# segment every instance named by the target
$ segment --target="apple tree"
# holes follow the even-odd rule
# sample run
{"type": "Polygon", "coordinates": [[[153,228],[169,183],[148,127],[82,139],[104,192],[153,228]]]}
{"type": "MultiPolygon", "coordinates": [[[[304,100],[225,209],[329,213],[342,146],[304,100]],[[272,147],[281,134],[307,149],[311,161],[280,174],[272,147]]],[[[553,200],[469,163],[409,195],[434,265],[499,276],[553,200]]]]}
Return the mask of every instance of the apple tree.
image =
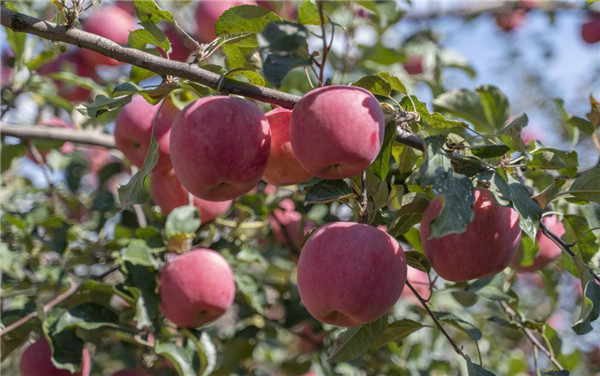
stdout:
{"type": "Polygon", "coordinates": [[[597,4],[534,0],[453,3],[446,7],[407,1],[266,1],[53,0],[41,1],[1,1],[2,53],[0,248],[1,296],[1,371],[8,375],[447,375],[600,375],[600,110],[597,74],[568,102],[545,90],[544,70],[532,68],[522,83],[509,70],[469,89],[454,83],[478,78],[475,64],[448,47],[447,25],[466,40],[487,24],[508,43],[475,47],[507,50],[504,57],[517,70],[514,37],[533,15],[560,29],[561,14],[576,15],[585,51],[600,47],[600,15],[597,4]],[[529,124],[528,112],[542,114],[557,125],[552,141],[529,124]],[[508,81],[534,90],[536,98],[528,102],[515,90],[500,90],[508,81]]]}

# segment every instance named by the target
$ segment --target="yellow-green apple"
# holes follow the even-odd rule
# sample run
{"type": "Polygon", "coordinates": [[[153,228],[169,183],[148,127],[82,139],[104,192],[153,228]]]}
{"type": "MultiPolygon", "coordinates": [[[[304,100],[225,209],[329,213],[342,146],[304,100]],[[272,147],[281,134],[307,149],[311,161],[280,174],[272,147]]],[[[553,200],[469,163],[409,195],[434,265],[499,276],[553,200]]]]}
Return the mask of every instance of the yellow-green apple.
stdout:
{"type": "Polygon", "coordinates": [[[426,255],[432,263],[432,268],[444,279],[455,282],[461,282],[473,279],[491,276],[498,273],[508,266],[514,257],[519,245],[521,233],[518,214],[512,208],[501,206],[495,199],[491,191],[483,188],[475,188],[475,200],[473,208],[474,216],[464,232],[451,234],[438,238],[432,238],[430,225],[433,220],[437,218],[442,208],[442,200],[438,196],[431,202],[424,212],[421,223],[420,238],[426,255]]]}
{"type": "Polygon", "coordinates": [[[262,178],[267,183],[277,186],[281,186],[292,185],[302,183],[310,179],[313,175],[305,170],[298,161],[291,146],[289,131],[292,111],[284,108],[279,107],[265,114],[270,126],[271,134],[271,146],[269,158],[266,169],[262,178]]]}
{"type": "Polygon", "coordinates": [[[268,219],[270,227],[276,241],[282,245],[286,245],[290,242],[297,247],[301,247],[304,238],[313,227],[315,227],[315,223],[311,220],[302,218],[302,214],[296,211],[294,202],[290,199],[283,199],[280,204],[280,208],[275,209],[268,219]]]}
{"type": "Polygon", "coordinates": [[[228,263],[219,253],[209,249],[195,249],[179,256],[167,263],[166,267],[160,272],[158,280],[158,287],[160,298],[159,309],[164,316],[178,326],[191,328],[200,326],[216,319],[225,313],[232,304],[235,296],[235,285],[233,273],[228,263]]]}
{"type": "MultiPolygon", "coordinates": [[[[536,236],[536,241],[538,245],[538,251],[531,265],[527,266],[519,265],[522,253],[521,248],[517,253],[511,264],[512,267],[518,271],[525,272],[532,272],[543,268],[559,257],[560,257],[562,251],[560,247],[544,234],[539,229],[536,236]]],[[[543,217],[542,222],[548,229],[560,238],[564,235],[566,231],[563,224],[556,215],[552,215],[543,217]]]]}
{"type": "MultiPolygon", "coordinates": [[[[173,169],[168,170],[156,171],[151,174],[150,185],[154,201],[161,209],[166,216],[175,208],[189,204],[189,193],[178,180],[173,169]]],[[[228,211],[231,205],[232,200],[216,202],[203,200],[193,196],[193,205],[197,207],[199,212],[202,223],[207,223],[224,214],[228,211]]]]}
{"type": "MultiPolygon", "coordinates": [[[[153,123],[160,105],[150,105],[141,95],[134,95],[132,101],[122,108],[115,122],[114,134],[116,147],[130,160],[133,165],[140,167],[142,166],[150,145],[153,123]]],[[[167,170],[171,168],[169,148],[169,133],[174,120],[180,111],[175,107],[171,101],[167,99],[159,113],[154,131],[154,134],[158,142],[158,149],[159,159],[155,170],[167,170]]]]}
{"type": "MultiPolygon", "coordinates": [[[[59,55],[56,59],[42,66],[38,72],[44,76],[54,73],[69,71],[80,77],[98,80],[98,76],[95,71],[94,67],[89,66],[82,58],[82,50],[75,50],[59,55]]],[[[57,79],[53,79],[58,91],[59,95],[72,102],[78,102],[87,100],[90,96],[90,90],[82,87],[67,83],[57,79]]]]}
{"type": "Polygon", "coordinates": [[[349,177],[365,170],[377,156],[382,145],[384,133],[384,116],[380,105],[375,97],[365,89],[357,87],[335,85],[322,87],[309,92],[296,104],[293,110],[290,123],[290,139],[293,150],[299,162],[308,172],[325,179],[339,179],[349,177]]]}
{"type": "Polygon", "coordinates": [[[268,121],[256,104],[245,99],[223,96],[211,96],[194,101],[181,111],[174,121],[170,137],[170,146],[171,160],[177,176],[185,188],[195,196],[209,201],[223,201],[230,200],[250,191],[256,186],[265,170],[269,155],[271,139],[268,121]]]}
{"type": "Polygon", "coordinates": [[[389,311],[400,297],[406,280],[407,266],[403,250],[396,240],[388,234],[374,227],[364,224],[345,222],[334,222],[320,227],[310,236],[304,246],[298,262],[297,283],[302,302],[312,316],[323,323],[346,327],[360,325],[376,320],[389,311]]]}
{"type": "Polygon", "coordinates": [[[90,358],[88,350],[84,347],[82,354],[81,367],[79,371],[74,373],[64,369],[59,369],[52,363],[51,359],[52,351],[48,342],[44,336],[26,348],[21,357],[19,367],[22,376],[89,376],[91,367],[90,358]]]}
{"type": "MultiPolygon", "coordinates": [[[[83,30],[111,40],[119,44],[123,45],[127,44],[129,33],[137,28],[137,24],[135,18],[128,12],[117,6],[108,6],[101,8],[96,12],[87,17],[82,23],[83,30]]],[[[81,52],[83,58],[90,67],[95,67],[99,65],[115,66],[123,63],[116,60],[87,49],[82,49],[81,52]]]]}
{"type": "Polygon", "coordinates": [[[202,42],[210,42],[216,38],[215,31],[215,26],[218,19],[225,11],[232,7],[244,5],[257,5],[256,0],[203,0],[198,3],[195,11],[195,15],[198,39],[202,42]]]}
{"type": "Polygon", "coordinates": [[[600,41],[600,15],[594,15],[590,20],[582,25],[581,32],[582,39],[588,44],[592,44],[600,41]]]}

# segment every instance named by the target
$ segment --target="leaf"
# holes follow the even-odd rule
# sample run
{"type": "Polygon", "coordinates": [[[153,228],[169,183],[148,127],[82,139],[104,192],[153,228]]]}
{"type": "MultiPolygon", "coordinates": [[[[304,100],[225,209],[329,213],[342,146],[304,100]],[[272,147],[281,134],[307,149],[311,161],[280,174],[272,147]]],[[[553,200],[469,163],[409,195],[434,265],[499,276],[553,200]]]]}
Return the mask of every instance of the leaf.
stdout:
{"type": "Polygon", "coordinates": [[[543,191],[536,195],[532,196],[533,199],[536,200],[542,209],[545,209],[548,205],[560,191],[560,189],[566,181],[565,179],[559,179],[552,180],[552,183],[543,190],[543,191]]]}
{"type": "Polygon", "coordinates": [[[500,273],[494,276],[486,278],[478,279],[469,283],[465,289],[465,291],[476,293],[477,295],[493,301],[512,301],[516,299],[514,297],[504,292],[504,285],[506,282],[506,277],[500,273]]]}
{"type": "Polygon", "coordinates": [[[402,205],[399,211],[397,212],[393,222],[388,231],[389,234],[395,237],[400,236],[409,231],[412,226],[421,221],[423,213],[431,201],[427,195],[420,193],[411,192],[402,196],[402,205]]]}
{"type": "Polygon", "coordinates": [[[373,322],[362,325],[348,328],[335,339],[331,353],[329,354],[328,361],[336,363],[351,360],[361,356],[368,352],[369,347],[375,343],[375,341],[383,335],[388,325],[388,317],[385,316],[373,322]]]}
{"type": "Polygon", "coordinates": [[[165,230],[167,238],[168,239],[172,238],[178,235],[193,236],[200,226],[201,222],[199,215],[198,210],[194,205],[175,208],[168,216],[165,226],[165,230]]]}
{"type": "Polygon", "coordinates": [[[495,374],[488,370],[477,364],[472,363],[472,362],[469,356],[467,354],[466,358],[467,364],[467,368],[468,376],[495,376],[495,374]]]}
{"type": "Polygon", "coordinates": [[[270,23],[276,21],[283,21],[280,17],[271,11],[262,7],[251,5],[242,5],[230,8],[223,13],[218,19],[215,25],[215,35],[220,36],[228,34],[241,33],[256,33],[260,32],[270,23]]]}
{"type": "Polygon", "coordinates": [[[511,202],[513,203],[513,207],[519,215],[519,226],[525,233],[533,239],[535,240],[542,214],[541,208],[537,202],[531,198],[526,186],[519,182],[509,174],[508,177],[508,188],[511,202]]]}
{"type": "Polygon", "coordinates": [[[72,373],[76,372],[80,369],[82,360],[82,353],[84,346],[83,340],[76,336],[76,332],[73,328],[72,330],[66,330],[56,334],[46,335],[46,337],[52,349],[52,363],[58,368],[66,370],[72,373]]]}
{"type": "Polygon", "coordinates": [[[436,135],[424,139],[425,147],[426,150],[423,162],[419,168],[416,181],[419,185],[424,186],[433,185],[440,175],[450,170],[451,168],[451,162],[449,157],[443,150],[446,140],[445,135],[436,135]]]}
{"type": "Polygon", "coordinates": [[[123,286],[125,290],[129,292],[135,300],[136,304],[136,317],[135,315],[136,327],[139,329],[152,325],[152,321],[158,314],[158,305],[160,298],[157,293],[157,281],[156,270],[144,266],[134,265],[130,263],[125,263],[124,268],[127,278],[127,283],[123,286]]]}
{"type": "Polygon", "coordinates": [[[377,76],[385,80],[390,86],[392,90],[397,91],[404,94],[407,94],[407,90],[405,86],[399,78],[389,73],[384,71],[385,72],[381,72],[377,73],[377,76]]]}
{"type": "Polygon", "coordinates": [[[147,246],[145,242],[135,239],[130,242],[127,248],[121,257],[123,262],[128,262],[134,265],[137,265],[151,267],[157,269],[158,267],[158,262],[153,254],[151,249],[147,246]]]}
{"type": "Polygon", "coordinates": [[[369,91],[373,94],[385,97],[389,96],[391,93],[391,85],[384,79],[378,76],[374,75],[363,76],[359,81],[354,82],[352,86],[360,87],[365,89],[369,91]]]}
{"type": "MultiPolygon", "coordinates": [[[[306,0],[302,4],[298,10],[298,23],[305,25],[320,25],[322,24],[318,9],[316,5],[312,1],[306,0]]],[[[324,13],[323,18],[325,24],[330,23],[329,17],[324,13]]]]}
{"type": "Polygon", "coordinates": [[[103,95],[98,95],[91,104],[84,103],[76,107],[76,110],[91,119],[97,118],[104,113],[108,111],[113,111],[118,109],[122,107],[131,102],[132,95],[128,95],[122,96],[115,98],[110,98],[103,95]]]}
{"type": "Polygon", "coordinates": [[[453,326],[461,330],[471,337],[473,340],[478,341],[482,337],[481,331],[472,324],[468,322],[449,312],[434,312],[438,319],[442,321],[447,322],[453,326]]]}
{"type": "Polygon", "coordinates": [[[404,108],[413,111],[413,103],[416,110],[419,114],[421,118],[421,122],[427,125],[437,129],[445,129],[457,127],[464,128],[465,124],[461,122],[453,120],[447,119],[441,114],[436,112],[430,113],[425,103],[418,100],[415,96],[411,96],[412,103],[408,97],[402,98],[401,104],[404,108]]]}
{"type": "Polygon", "coordinates": [[[224,76],[229,79],[236,76],[242,77],[247,80],[248,83],[255,85],[261,86],[265,86],[266,83],[264,77],[259,73],[253,70],[245,68],[239,68],[228,71],[224,76]]]}
{"type": "Polygon", "coordinates": [[[595,281],[591,271],[579,257],[575,257],[574,260],[583,289],[583,300],[580,314],[577,320],[573,325],[572,328],[577,334],[582,335],[589,333],[593,330],[591,323],[595,321],[600,315],[600,287],[595,281]]]}
{"type": "Polygon", "coordinates": [[[306,44],[306,40],[309,36],[309,32],[303,25],[286,21],[276,21],[268,24],[258,35],[258,41],[261,52],[280,52],[289,53],[294,52],[306,44]]]}
{"type": "Polygon", "coordinates": [[[424,254],[416,251],[405,251],[405,255],[406,259],[408,265],[414,268],[422,271],[426,273],[429,273],[431,269],[431,263],[424,254]]]}
{"type": "Polygon", "coordinates": [[[274,86],[279,87],[283,80],[290,70],[300,66],[310,66],[313,60],[312,57],[305,59],[295,54],[287,55],[282,55],[270,54],[266,56],[263,66],[263,73],[265,78],[274,86]]]}
{"type": "Polygon", "coordinates": [[[466,157],[460,158],[457,162],[455,166],[455,172],[464,175],[468,177],[472,177],[480,173],[482,169],[482,165],[480,160],[476,158],[467,156],[466,157]]]}
{"type": "Polygon", "coordinates": [[[355,194],[353,191],[344,180],[341,179],[337,180],[322,180],[310,187],[306,195],[304,203],[306,205],[311,204],[326,203],[351,197],[355,194]]]}
{"type": "Polygon", "coordinates": [[[477,146],[471,148],[472,153],[476,156],[482,158],[489,158],[498,157],[503,155],[511,149],[505,145],[489,144],[486,145],[477,146]]]}
{"type": "Polygon", "coordinates": [[[369,167],[369,170],[382,180],[386,179],[389,172],[390,163],[392,152],[392,146],[395,139],[397,133],[395,125],[391,123],[386,126],[385,131],[383,143],[379,153],[377,157],[369,167]]]}
{"type": "Polygon", "coordinates": [[[565,233],[561,238],[567,243],[575,243],[571,248],[586,264],[591,262],[595,255],[600,250],[598,237],[592,232],[588,232],[590,228],[587,220],[583,216],[577,215],[564,215],[562,223],[563,223],[565,229],[565,233]]]}
{"type": "Polygon", "coordinates": [[[533,159],[527,162],[527,167],[534,169],[558,170],[559,172],[567,174],[572,177],[577,173],[578,163],[578,156],[576,151],[565,151],[549,148],[539,148],[531,152],[533,159]]]}
{"type": "Polygon", "coordinates": [[[373,351],[382,346],[390,342],[396,342],[401,341],[409,335],[415,332],[424,327],[423,325],[417,322],[407,319],[403,319],[391,323],[386,327],[384,332],[370,347],[369,351],[373,351]]]}
{"type": "Polygon", "coordinates": [[[600,168],[596,167],[585,172],[572,183],[567,193],[573,196],[577,199],[587,201],[592,201],[600,203],[600,168]]]}
{"type": "Polygon", "coordinates": [[[207,376],[211,374],[215,370],[217,362],[217,353],[216,348],[209,335],[204,331],[203,331],[200,337],[200,344],[202,348],[201,354],[199,350],[199,356],[201,360],[200,376],[207,376]]]}
{"type": "Polygon", "coordinates": [[[171,23],[175,23],[175,20],[170,12],[161,8],[156,4],[155,0],[132,0],[136,7],[136,15],[138,19],[142,22],[150,22],[156,24],[162,21],[167,21],[171,23]]]}
{"type": "Polygon", "coordinates": [[[163,356],[168,359],[175,368],[180,376],[196,376],[196,372],[194,370],[192,366],[192,359],[187,355],[182,347],[177,345],[173,343],[162,343],[157,340],[154,348],[155,354],[163,356]]]}
{"type": "Polygon", "coordinates": [[[103,327],[119,328],[119,323],[118,316],[111,310],[99,304],[93,303],[84,303],[71,308],[62,315],[60,317],[53,327],[53,333],[59,333],[69,329],[81,328],[87,330],[94,330],[103,327]]]}
{"type": "Polygon", "coordinates": [[[159,47],[165,51],[170,51],[171,49],[170,43],[168,39],[163,32],[162,39],[158,39],[156,36],[146,29],[138,29],[133,31],[129,34],[127,43],[130,47],[138,49],[144,49],[148,45],[153,45],[159,47]]]}

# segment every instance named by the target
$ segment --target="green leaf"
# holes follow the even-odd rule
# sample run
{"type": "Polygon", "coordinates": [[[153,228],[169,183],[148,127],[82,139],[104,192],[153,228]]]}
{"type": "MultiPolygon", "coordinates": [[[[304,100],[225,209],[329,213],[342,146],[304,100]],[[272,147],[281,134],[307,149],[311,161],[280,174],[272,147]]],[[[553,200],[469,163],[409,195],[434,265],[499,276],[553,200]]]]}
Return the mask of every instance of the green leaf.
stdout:
{"type": "Polygon", "coordinates": [[[369,91],[373,94],[385,97],[389,96],[391,93],[391,85],[384,79],[378,76],[374,75],[363,76],[359,81],[354,82],[352,86],[360,87],[365,89],[369,91]]]}
{"type": "Polygon", "coordinates": [[[585,119],[577,117],[572,117],[567,121],[567,125],[572,126],[577,128],[583,132],[589,135],[593,134],[595,129],[594,128],[593,124],[589,121],[585,119]]]}
{"type": "Polygon", "coordinates": [[[52,363],[58,368],[67,370],[73,373],[77,372],[80,369],[82,360],[82,353],[84,346],[83,340],[77,337],[75,329],[67,330],[55,334],[45,335],[52,349],[52,363]]]}
{"type": "MultiPolygon", "coordinates": [[[[316,5],[312,1],[306,0],[302,4],[298,10],[298,23],[305,25],[320,25],[322,24],[318,9],[316,5]]],[[[323,18],[325,24],[330,23],[329,17],[324,13],[323,18]]]]}
{"type": "Polygon", "coordinates": [[[266,56],[263,66],[263,73],[266,79],[273,85],[279,87],[289,71],[297,67],[304,66],[310,66],[313,60],[312,57],[305,59],[295,54],[283,55],[270,54],[266,56]]]}
{"type": "Polygon", "coordinates": [[[478,174],[482,171],[482,165],[480,160],[476,158],[467,156],[466,157],[460,158],[457,162],[455,166],[455,172],[464,175],[468,177],[472,177],[478,174]]]}
{"type": "Polygon", "coordinates": [[[165,230],[167,238],[168,239],[172,238],[178,235],[183,235],[185,236],[194,235],[201,225],[201,221],[199,217],[198,209],[193,205],[191,206],[186,206],[175,208],[168,216],[165,226],[165,230]]]}
{"type": "Polygon", "coordinates": [[[71,85],[84,88],[89,90],[93,90],[100,89],[100,87],[92,78],[82,77],[72,72],[68,71],[63,71],[61,72],[57,72],[46,75],[46,77],[71,85]]]}
{"type": "Polygon", "coordinates": [[[136,7],[136,14],[138,19],[142,22],[150,22],[156,24],[162,21],[167,21],[171,23],[175,23],[175,20],[170,12],[159,7],[154,0],[133,0],[136,7]]]}
{"type": "Polygon", "coordinates": [[[591,323],[598,319],[600,315],[600,286],[596,283],[591,274],[591,271],[576,258],[576,263],[580,272],[580,276],[584,289],[582,306],[580,314],[577,321],[571,328],[579,335],[587,334],[593,330],[591,323]]]}
{"type": "Polygon", "coordinates": [[[585,172],[572,183],[567,193],[579,200],[592,201],[600,203],[600,168],[596,167],[585,172]]]}
{"type": "Polygon", "coordinates": [[[477,295],[493,301],[512,301],[516,299],[509,294],[504,292],[504,286],[506,282],[505,276],[501,273],[494,276],[486,278],[478,279],[469,283],[465,289],[465,291],[476,293],[477,295]]]}
{"type": "Polygon", "coordinates": [[[149,45],[153,45],[161,48],[165,51],[170,51],[171,47],[168,39],[163,32],[162,39],[158,39],[156,35],[152,34],[149,30],[145,29],[138,29],[131,32],[128,37],[128,45],[133,48],[138,49],[142,49],[149,45]]]}
{"type": "Polygon", "coordinates": [[[526,186],[519,182],[509,174],[508,176],[508,188],[513,207],[519,215],[519,226],[525,233],[533,239],[535,240],[542,214],[541,208],[537,202],[531,198],[526,186]]]}
{"type": "Polygon", "coordinates": [[[327,203],[351,197],[355,194],[352,189],[342,178],[338,180],[322,180],[310,187],[306,195],[304,203],[305,205],[312,204],[327,203]]]}
{"type": "Polygon", "coordinates": [[[252,5],[242,5],[230,8],[223,13],[216,22],[215,31],[216,36],[220,36],[228,34],[241,33],[256,33],[260,32],[270,23],[274,21],[283,21],[279,16],[265,8],[252,5]]]}
{"type": "Polygon", "coordinates": [[[87,330],[94,330],[103,327],[119,328],[119,323],[118,316],[111,310],[101,305],[94,303],[83,303],[85,304],[80,304],[70,309],[62,315],[60,317],[53,327],[53,333],[59,333],[69,329],[81,328],[87,330]]]}
{"type": "Polygon", "coordinates": [[[228,71],[224,76],[229,79],[236,76],[243,77],[248,83],[259,86],[265,86],[265,80],[263,76],[259,73],[253,70],[245,68],[239,68],[228,71]]]}
{"type": "Polygon", "coordinates": [[[389,73],[384,71],[385,72],[381,72],[377,73],[377,76],[385,80],[390,86],[392,90],[397,91],[404,94],[407,94],[407,90],[405,86],[399,78],[389,73]]]}
{"type": "Polygon", "coordinates": [[[104,113],[108,111],[114,111],[122,107],[131,102],[132,95],[128,95],[122,96],[115,98],[110,98],[103,95],[97,95],[92,104],[82,104],[76,107],[78,111],[89,118],[93,119],[97,118],[104,113]]]}
{"type": "Polygon", "coordinates": [[[485,145],[477,146],[471,148],[472,153],[476,156],[482,158],[489,158],[498,157],[503,155],[511,149],[507,145],[488,144],[485,145]]]}
{"type": "Polygon", "coordinates": [[[538,203],[542,209],[545,209],[548,205],[560,191],[560,188],[565,184],[566,180],[558,178],[552,181],[552,183],[542,190],[543,191],[533,197],[538,203]]]}
{"type": "Polygon", "coordinates": [[[527,162],[527,167],[534,169],[558,170],[559,172],[564,173],[572,177],[577,173],[578,163],[577,151],[565,151],[549,148],[539,148],[531,152],[533,159],[527,162]]]}
{"type": "Polygon", "coordinates": [[[423,325],[417,322],[407,319],[391,322],[385,329],[384,333],[378,338],[375,341],[370,347],[369,351],[373,351],[382,346],[390,342],[400,342],[409,335],[415,332],[424,327],[423,325]]]}
{"type": "Polygon", "coordinates": [[[217,353],[216,348],[209,335],[204,331],[203,331],[200,337],[200,343],[202,351],[198,351],[200,359],[201,359],[200,376],[207,376],[212,374],[216,367],[217,361],[217,353]]]}
{"type": "Polygon", "coordinates": [[[160,298],[157,292],[157,271],[153,268],[125,263],[124,267],[124,271],[127,277],[127,283],[123,285],[124,289],[130,293],[135,300],[136,314],[135,316],[136,326],[139,329],[152,325],[152,321],[158,314],[158,305],[160,298]]]}
{"type": "Polygon", "coordinates": [[[555,329],[554,329],[548,324],[544,324],[542,331],[542,338],[544,339],[547,348],[553,356],[560,355],[561,348],[562,346],[562,342],[557,333],[555,329]]]}
{"type": "Polygon", "coordinates": [[[445,173],[451,169],[451,162],[449,156],[444,152],[443,147],[446,142],[446,137],[443,135],[437,135],[435,136],[424,138],[425,148],[426,150],[423,162],[418,170],[417,183],[422,186],[433,185],[437,180],[441,174],[445,173]]]}
{"type": "Polygon", "coordinates": [[[14,145],[2,143],[0,146],[0,172],[5,172],[11,165],[12,160],[18,157],[22,157],[26,151],[26,147],[24,143],[14,144],[14,145]]]}
{"type": "Polygon", "coordinates": [[[289,53],[294,52],[306,44],[306,39],[308,38],[309,34],[308,30],[303,26],[299,24],[286,21],[278,21],[269,23],[258,35],[258,41],[261,52],[280,52],[289,53]]]}
{"type": "Polygon", "coordinates": [[[414,268],[422,271],[426,273],[429,273],[431,269],[431,263],[424,254],[416,251],[405,251],[405,255],[408,265],[414,268]]]}
{"type": "Polygon", "coordinates": [[[399,211],[397,212],[393,222],[388,231],[390,235],[397,237],[402,235],[409,231],[412,226],[421,221],[423,213],[429,204],[430,200],[426,194],[411,192],[402,196],[402,205],[399,211]]]}
{"type": "Polygon", "coordinates": [[[168,359],[175,368],[180,376],[195,376],[197,375],[195,371],[192,366],[192,360],[186,353],[182,347],[173,343],[162,343],[157,341],[154,348],[155,353],[164,357],[168,359]]]}
{"type": "Polygon", "coordinates": [[[441,114],[436,112],[430,113],[425,103],[418,100],[415,96],[411,96],[412,102],[408,97],[402,98],[401,105],[406,109],[412,111],[415,109],[419,114],[421,118],[421,123],[437,129],[445,129],[457,127],[464,128],[465,124],[461,122],[453,120],[447,119],[441,114]]]}
{"type": "Polygon", "coordinates": [[[385,331],[388,326],[388,318],[385,316],[375,321],[359,326],[348,328],[336,338],[331,353],[329,354],[328,361],[336,363],[351,360],[366,354],[370,346],[385,333],[385,331]]]}
{"type": "Polygon", "coordinates": [[[479,365],[472,362],[469,356],[467,354],[466,358],[467,364],[467,368],[468,376],[495,376],[495,374],[479,365]]]}
{"type": "Polygon", "coordinates": [[[389,171],[390,163],[392,152],[392,146],[396,136],[397,132],[396,128],[392,122],[386,126],[385,131],[383,143],[379,153],[377,157],[369,167],[369,170],[382,180],[386,179],[389,171]]]}
{"type": "MultiPolygon", "coordinates": [[[[134,65],[132,65],[130,70],[129,77],[132,82],[138,84],[142,81],[149,78],[157,76],[157,74],[153,72],[134,65]]],[[[147,48],[142,50],[147,53],[157,56],[161,56],[159,51],[153,48],[147,48]]]]}
{"type": "Polygon", "coordinates": [[[452,313],[448,312],[434,312],[438,319],[442,321],[447,322],[453,326],[461,330],[471,337],[473,340],[478,341],[482,337],[481,331],[472,324],[460,318],[452,313]]]}
{"type": "Polygon", "coordinates": [[[146,244],[146,242],[139,240],[135,239],[129,243],[128,247],[122,255],[121,258],[123,262],[128,262],[134,265],[146,266],[158,269],[158,262],[151,250],[146,244]]]}
{"type": "Polygon", "coordinates": [[[586,263],[590,263],[596,254],[600,251],[599,240],[597,236],[592,232],[587,232],[585,235],[581,236],[584,232],[589,231],[590,227],[587,220],[583,216],[577,215],[565,215],[562,222],[565,229],[565,233],[561,238],[567,243],[576,243],[570,248],[586,263]]]}

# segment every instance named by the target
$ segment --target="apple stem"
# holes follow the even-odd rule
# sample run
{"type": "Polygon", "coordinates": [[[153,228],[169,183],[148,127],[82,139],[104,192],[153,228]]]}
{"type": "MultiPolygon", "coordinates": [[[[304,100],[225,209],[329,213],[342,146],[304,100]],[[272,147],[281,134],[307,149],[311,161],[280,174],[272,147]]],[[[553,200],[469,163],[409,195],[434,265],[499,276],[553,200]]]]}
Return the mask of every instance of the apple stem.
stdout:
{"type": "Polygon", "coordinates": [[[560,371],[565,370],[558,361],[550,351],[540,343],[540,342],[533,334],[531,330],[522,325],[522,323],[517,318],[517,314],[506,302],[502,301],[498,303],[505,313],[510,317],[512,322],[523,332],[532,343],[535,347],[542,351],[549,359],[556,368],[560,371]]]}
{"type": "Polygon", "coordinates": [[[461,348],[457,345],[449,334],[445,330],[439,321],[437,317],[429,308],[427,303],[424,298],[420,296],[420,295],[411,284],[410,282],[406,281],[405,285],[409,287],[409,288],[413,294],[419,301],[428,314],[432,319],[437,327],[450,343],[454,349],[456,353],[460,355],[464,358],[467,358],[461,348]]]}
{"type": "Polygon", "coordinates": [[[368,223],[368,201],[366,185],[366,170],[361,173],[361,191],[360,212],[358,218],[359,223],[368,223]]]}

